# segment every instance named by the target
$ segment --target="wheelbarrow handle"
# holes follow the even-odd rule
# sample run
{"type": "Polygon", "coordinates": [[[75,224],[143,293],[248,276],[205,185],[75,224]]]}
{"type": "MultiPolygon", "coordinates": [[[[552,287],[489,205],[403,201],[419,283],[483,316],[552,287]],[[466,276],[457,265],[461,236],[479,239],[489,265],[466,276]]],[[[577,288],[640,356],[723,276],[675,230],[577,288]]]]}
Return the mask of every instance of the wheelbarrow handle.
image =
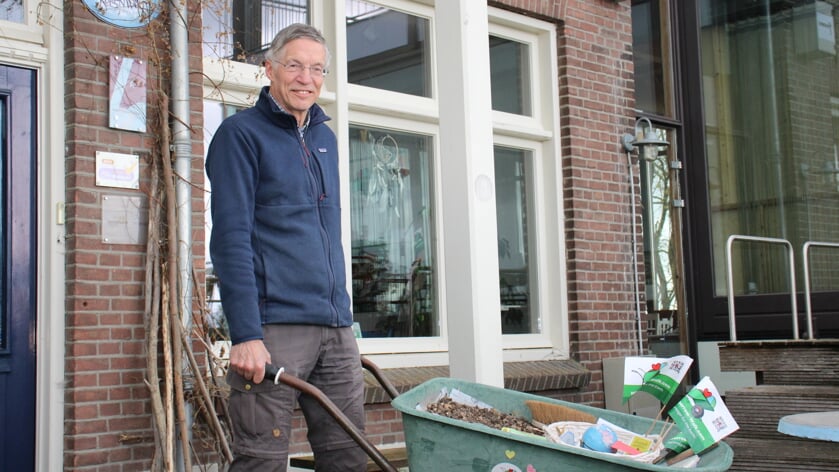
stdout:
{"type": "Polygon", "coordinates": [[[393,385],[383,374],[382,370],[374,363],[363,356],[361,358],[362,366],[372,374],[380,384],[392,400],[396,398],[400,394],[393,385]]]}
{"type": "Polygon", "coordinates": [[[338,423],[381,469],[386,472],[397,472],[396,468],[388,460],[358,429],[349,419],[321,390],[307,382],[283,371],[284,369],[267,363],[265,369],[266,378],[272,379],[275,384],[283,383],[315,399],[338,423]]]}

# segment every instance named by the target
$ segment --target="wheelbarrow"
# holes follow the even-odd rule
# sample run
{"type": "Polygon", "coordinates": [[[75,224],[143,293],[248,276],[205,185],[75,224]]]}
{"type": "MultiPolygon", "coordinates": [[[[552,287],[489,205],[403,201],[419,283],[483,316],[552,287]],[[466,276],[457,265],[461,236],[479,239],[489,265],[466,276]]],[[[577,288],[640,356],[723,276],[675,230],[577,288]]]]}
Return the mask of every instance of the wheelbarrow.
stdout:
{"type": "MultiPolygon", "coordinates": [[[[436,472],[442,470],[501,472],[542,472],[560,469],[564,472],[617,471],[645,470],[662,472],[675,469],[663,463],[637,462],[615,454],[606,454],[548,441],[543,438],[524,435],[434,414],[416,407],[430,404],[443,391],[454,389],[490,404],[499,411],[531,420],[533,415],[525,403],[529,400],[572,408],[608,421],[620,427],[633,431],[648,431],[657,426],[660,431],[665,423],[652,419],[500,388],[449,378],[431,379],[400,395],[376,364],[362,356],[362,366],[371,373],[391,398],[393,407],[401,412],[409,468],[411,472],[436,472]]],[[[387,472],[399,472],[397,468],[385,457],[319,389],[273,366],[266,366],[266,377],[277,383],[282,382],[315,399],[357,443],[380,469],[387,472]]],[[[701,472],[727,471],[733,461],[733,452],[727,444],[720,442],[718,446],[702,454],[700,462],[694,470],[701,472]]],[[[678,434],[676,427],[670,430],[668,437],[678,434]]]]}

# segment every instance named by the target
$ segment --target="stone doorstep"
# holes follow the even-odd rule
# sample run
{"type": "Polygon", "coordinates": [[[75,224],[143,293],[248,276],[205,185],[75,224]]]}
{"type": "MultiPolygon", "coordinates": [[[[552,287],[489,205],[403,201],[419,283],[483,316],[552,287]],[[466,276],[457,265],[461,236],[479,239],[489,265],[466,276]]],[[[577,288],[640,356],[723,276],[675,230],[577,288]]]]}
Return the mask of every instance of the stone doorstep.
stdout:
{"type": "MultiPolygon", "coordinates": [[[[535,392],[555,390],[570,390],[582,388],[588,384],[591,378],[591,372],[574,360],[551,360],[546,361],[510,362],[504,364],[504,387],[511,390],[526,392],[535,392]]],[[[399,393],[403,393],[428,380],[440,377],[449,377],[449,366],[431,366],[429,367],[417,367],[382,369],[382,374],[396,389],[399,393]]],[[[372,374],[365,371],[365,404],[388,403],[392,400],[372,374]]]]}
{"type": "Polygon", "coordinates": [[[734,451],[734,459],[730,471],[804,471],[808,472],[819,471],[839,471],[839,443],[820,441],[793,441],[785,439],[766,439],[744,438],[737,437],[738,432],[724,440],[734,451]]]}
{"type": "Polygon", "coordinates": [[[814,385],[839,385],[839,339],[819,339],[813,340],[738,341],[734,342],[719,342],[720,371],[756,371],[759,384],[814,385]]]}
{"type": "Polygon", "coordinates": [[[741,429],[734,434],[742,438],[787,439],[787,442],[800,441],[777,432],[778,422],[782,416],[800,413],[839,410],[839,387],[831,386],[767,385],[758,385],[729,390],[726,394],[725,402],[741,429]]]}

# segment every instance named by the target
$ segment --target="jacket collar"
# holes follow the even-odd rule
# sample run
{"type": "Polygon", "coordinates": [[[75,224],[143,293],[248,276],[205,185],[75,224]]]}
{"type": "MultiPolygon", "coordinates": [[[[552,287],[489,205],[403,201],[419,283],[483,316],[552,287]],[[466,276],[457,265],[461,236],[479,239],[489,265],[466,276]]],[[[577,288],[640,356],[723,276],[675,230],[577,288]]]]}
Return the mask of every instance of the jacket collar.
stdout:
{"type": "MultiPolygon", "coordinates": [[[[288,128],[297,129],[297,122],[296,118],[284,110],[269,93],[269,86],[264,86],[261,90],[255,107],[261,111],[273,121],[283,128],[288,128]]],[[[331,119],[316,102],[309,110],[305,127],[307,127],[322,123],[331,119]]]]}

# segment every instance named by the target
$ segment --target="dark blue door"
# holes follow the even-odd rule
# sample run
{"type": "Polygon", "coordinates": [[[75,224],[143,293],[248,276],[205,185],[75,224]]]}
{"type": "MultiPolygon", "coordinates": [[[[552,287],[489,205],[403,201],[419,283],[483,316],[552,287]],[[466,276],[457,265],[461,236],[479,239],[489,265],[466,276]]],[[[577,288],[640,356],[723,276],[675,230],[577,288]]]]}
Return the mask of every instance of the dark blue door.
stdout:
{"type": "Polygon", "coordinates": [[[2,163],[0,189],[0,272],[0,388],[0,471],[33,471],[35,461],[35,312],[35,224],[34,211],[36,199],[34,172],[36,147],[35,94],[35,72],[28,69],[0,65],[0,159],[2,163]]]}

